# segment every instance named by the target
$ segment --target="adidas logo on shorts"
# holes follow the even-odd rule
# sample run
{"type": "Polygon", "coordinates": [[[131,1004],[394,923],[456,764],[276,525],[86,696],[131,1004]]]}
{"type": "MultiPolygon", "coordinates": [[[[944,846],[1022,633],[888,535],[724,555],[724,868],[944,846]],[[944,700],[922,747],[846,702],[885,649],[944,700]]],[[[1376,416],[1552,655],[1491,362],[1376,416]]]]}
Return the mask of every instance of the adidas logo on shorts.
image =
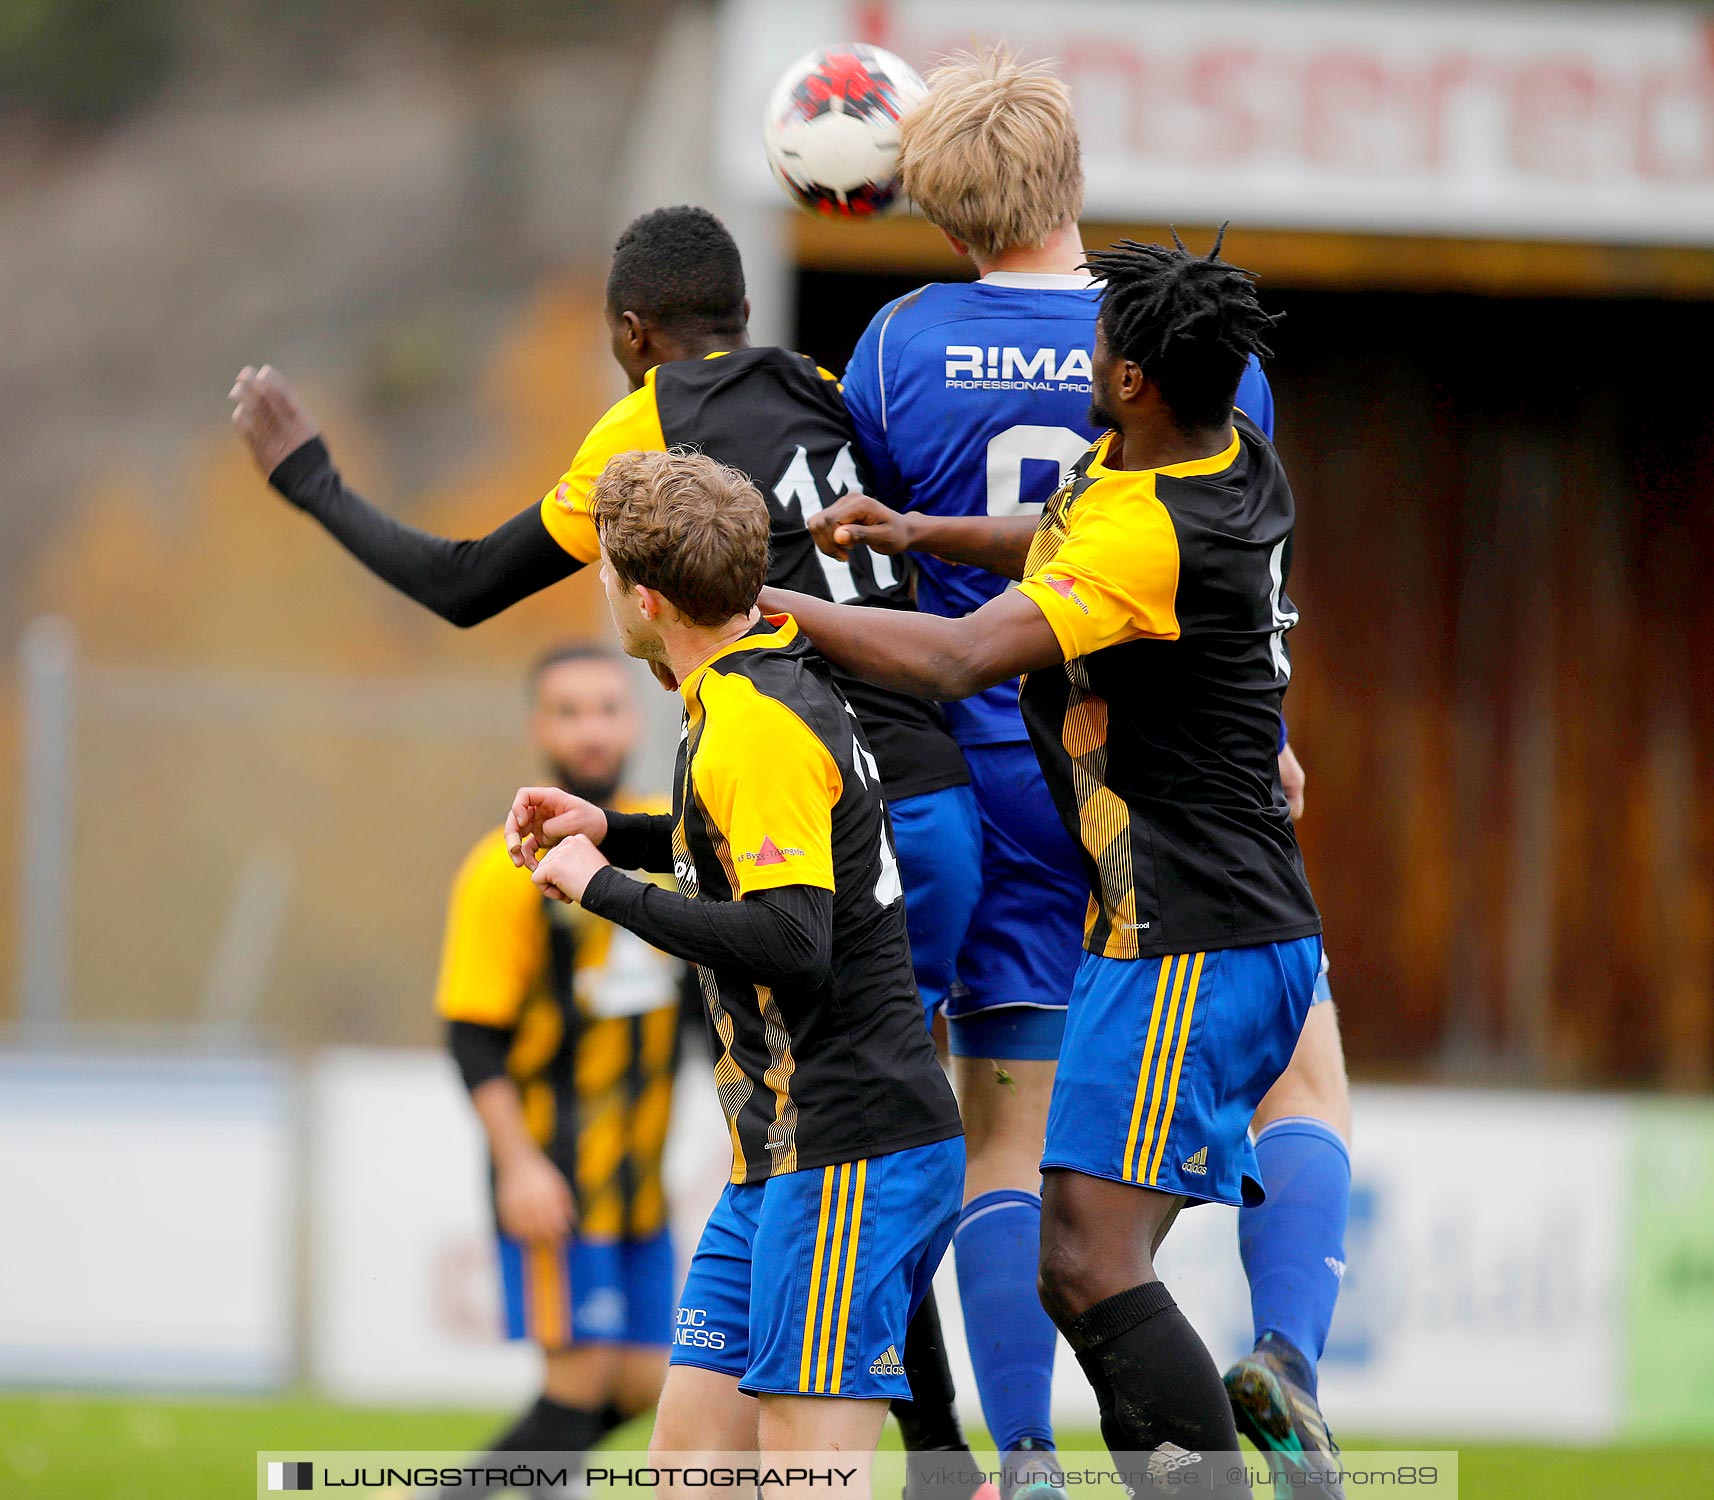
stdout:
{"type": "Polygon", "coordinates": [[[1208,1151],[1204,1145],[1182,1163],[1182,1170],[1191,1174],[1201,1176],[1207,1174],[1208,1164],[1208,1151]]]}
{"type": "Polygon", "coordinates": [[[883,1376],[896,1376],[905,1374],[895,1346],[889,1345],[885,1352],[869,1366],[869,1374],[883,1376]]]}

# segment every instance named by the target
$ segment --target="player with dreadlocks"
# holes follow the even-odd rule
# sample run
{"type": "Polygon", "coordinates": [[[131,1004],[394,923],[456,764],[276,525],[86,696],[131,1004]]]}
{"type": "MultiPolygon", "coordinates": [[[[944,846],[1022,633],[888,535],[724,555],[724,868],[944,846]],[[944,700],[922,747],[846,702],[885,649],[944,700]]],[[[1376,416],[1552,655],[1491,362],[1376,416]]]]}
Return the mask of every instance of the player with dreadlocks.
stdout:
{"type": "MultiPolygon", "coordinates": [[[[1048,62],[1022,63],[1001,48],[951,58],[931,74],[929,93],[901,122],[900,177],[915,206],[974,267],[979,280],[927,284],[880,309],[845,370],[845,399],[878,490],[841,499],[809,521],[818,546],[837,559],[856,542],[877,553],[914,552],[919,607],[932,615],[966,615],[1009,587],[999,572],[940,560],[929,537],[941,518],[1033,515],[1099,432],[1086,418],[1100,288],[1091,283],[1077,222],[1083,182],[1071,95],[1048,62]]],[[[1014,1474],[1036,1467],[1037,1450],[1052,1446],[1048,1398],[1056,1333],[1045,1313],[1019,1309],[1018,1293],[1034,1274],[1040,1227],[1039,1155],[1065,1010],[1083,936],[1084,886],[1078,849],[1063,833],[1030,748],[1013,682],[946,707],[969,766],[982,828],[978,913],[958,957],[958,979],[945,1008],[969,1151],[964,1214],[953,1249],[983,1413],[1014,1474]]],[[[1254,1345],[1224,1376],[1239,1429],[1269,1456],[1276,1495],[1287,1496],[1333,1449],[1317,1400],[1317,1376],[1346,1266],[1351,1108],[1339,1024],[1325,969],[1289,1067],[1263,1100],[1251,1125],[1268,1198],[1239,1212],[1236,1229],[1253,1312],[1254,1345]]],[[[1240,378],[1235,404],[1271,442],[1275,402],[1254,356],[1240,378]]],[[[1302,816],[1304,773],[1280,723],[1279,774],[1294,818],[1302,816]]],[[[1010,1482],[1004,1500],[1045,1500],[1010,1482]]]]}
{"type": "MultiPolygon", "coordinates": [[[[1153,373],[1162,386],[1172,416],[1185,431],[1226,425],[1236,393],[1226,394],[1224,372],[1234,365],[1240,375],[1249,358],[1272,357],[1262,337],[1277,319],[1262,310],[1247,273],[1218,259],[1227,226],[1222,225],[1207,257],[1192,257],[1174,229],[1172,249],[1125,239],[1110,251],[1090,253],[1086,267],[1113,290],[1103,307],[1113,346],[1153,373]]],[[[1113,423],[1110,413],[1101,412],[1098,419],[1113,423]]]]}
{"type": "MultiPolygon", "coordinates": [[[[808,522],[818,545],[836,559],[855,541],[881,552],[916,551],[918,607],[933,615],[964,616],[1008,589],[999,572],[945,562],[909,538],[921,518],[1036,515],[1064,473],[1100,433],[1087,419],[1099,287],[1092,283],[1078,226],[1084,180],[1072,96],[1048,61],[1024,63],[1001,46],[949,58],[931,74],[928,95],[901,120],[900,177],[915,206],[974,267],[978,280],[926,284],[878,310],[845,369],[845,399],[877,489],[839,500],[808,522]]],[[[1041,1234],[1040,1154],[1068,1001],[1081,951],[1087,892],[1080,853],[1061,825],[1020,716],[1017,682],[1006,682],[945,709],[968,762],[981,828],[979,863],[969,876],[981,894],[945,1008],[955,1081],[967,1129],[966,1205],[953,1246],[967,1337],[983,1413],[1004,1458],[1003,1500],[1047,1500],[1028,1481],[1051,1457],[1050,1389],[1058,1334],[1046,1313],[1030,1302],[1041,1234]]],[[[1227,1375],[1241,1429],[1294,1463],[1329,1444],[1313,1405],[1315,1377],[1345,1258],[1348,1098],[1333,1005],[1317,1005],[1286,1073],[1254,1122],[1270,1199],[1239,1214],[1239,1236],[1251,1288],[1257,1348],[1227,1375]],[[1294,1380],[1270,1367],[1290,1346],[1294,1380]]],[[[1274,401],[1258,361],[1250,359],[1234,402],[1271,440],[1274,401]]],[[[1281,730],[1280,769],[1293,808],[1300,810],[1302,771],[1281,730]]]]}
{"type": "MultiPolygon", "coordinates": [[[[1103,285],[1093,353],[1091,421],[1109,429],[1074,465],[1039,518],[934,518],[933,551],[1022,581],[962,618],[907,616],[873,626],[863,611],[766,590],[763,608],[790,610],[827,657],[881,685],[935,699],[960,699],[1020,673],[1023,720],[1064,827],[1080,848],[1091,901],[1047,1122],[1040,1271],[1041,1299],[1095,1387],[1110,1448],[1154,1455],[1150,1468],[1178,1472],[1207,1452],[1235,1452],[1238,1434],[1218,1369],[1154,1271],[1154,1252],[1186,1202],[1256,1203],[1263,1192],[1248,1126],[1258,1104],[1287,1066],[1310,1006],[1321,957],[1321,923],[1302,866],[1275,758],[1294,610],[1285,594],[1295,504],[1279,459],[1260,429],[1233,405],[1240,377],[1273,326],[1246,273],[1210,255],[1128,241],[1087,258],[1103,285]]],[[[1205,1464],[1209,1493],[1248,1494],[1223,1463],[1205,1464]]]]}

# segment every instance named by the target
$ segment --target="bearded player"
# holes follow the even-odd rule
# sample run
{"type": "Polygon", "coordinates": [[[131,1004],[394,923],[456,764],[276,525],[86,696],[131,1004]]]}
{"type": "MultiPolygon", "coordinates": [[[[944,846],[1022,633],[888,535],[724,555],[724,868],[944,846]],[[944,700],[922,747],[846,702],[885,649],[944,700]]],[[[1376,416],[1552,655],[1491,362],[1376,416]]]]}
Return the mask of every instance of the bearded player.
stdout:
{"type": "MultiPolygon", "coordinates": [[[[450,904],[437,990],[437,1010],[488,1145],[507,1336],[534,1341],[544,1352],[543,1392],[477,1466],[504,1470],[509,1453],[582,1453],[658,1400],[673,1332],[675,1277],[662,1167],[674,1082],[685,967],[612,924],[546,899],[517,873],[498,827],[477,843],[459,869],[450,904]]],[[[621,790],[627,762],[641,725],[628,671],[619,656],[577,644],[546,653],[530,673],[530,740],[559,787],[603,803],[640,810],[621,790]]]]}

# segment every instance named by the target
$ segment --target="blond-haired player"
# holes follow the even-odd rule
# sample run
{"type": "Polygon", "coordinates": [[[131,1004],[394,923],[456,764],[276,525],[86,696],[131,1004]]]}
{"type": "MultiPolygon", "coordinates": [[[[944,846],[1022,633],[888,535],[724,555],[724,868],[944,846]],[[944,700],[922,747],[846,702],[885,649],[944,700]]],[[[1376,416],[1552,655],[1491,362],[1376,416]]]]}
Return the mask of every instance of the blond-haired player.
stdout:
{"type": "MultiPolygon", "coordinates": [[[[879,494],[843,500],[816,519],[817,539],[831,552],[862,541],[878,552],[916,551],[919,608],[955,618],[977,609],[1008,586],[1000,574],[936,557],[930,527],[1035,511],[1099,431],[1089,412],[1098,288],[1091,283],[1077,221],[1084,201],[1081,154],[1070,92],[1050,67],[997,50],[954,58],[931,75],[929,95],[901,124],[901,173],[910,198],[979,274],[975,283],[929,284],[881,309],[860,341],[845,375],[845,397],[879,494]]],[[[953,1245],[984,1414],[1003,1453],[1051,1445],[1048,1411],[1054,1333],[1047,1317],[1019,1319],[1019,1290],[1036,1275],[1041,1140],[1088,897],[1075,847],[1053,810],[1022,727],[1015,679],[946,708],[965,753],[983,822],[981,894],[946,1015],[969,1153],[965,1211],[953,1245]]],[[[1302,1416],[1292,1388],[1314,1411],[1314,1378],[1344,1263],[1349,1101],[1333,1006],[1313,1009],[1290,1068],[1263,1102],[1255,1121],[1270,1200],[1245,1211],[1241,1230],[1259,1348],[1227,1376],[1241,1425],[1263,1445],[1322,1449],[1329,1442],[1318,1414],[1302,1416]]],[[[1249,362],[1235,403],[1271,438],[1274,403],[1258,363],[1249,362]]],[[[1301,789],[1301,773],[1281,731],[1281,776],[1301,789]]]]}

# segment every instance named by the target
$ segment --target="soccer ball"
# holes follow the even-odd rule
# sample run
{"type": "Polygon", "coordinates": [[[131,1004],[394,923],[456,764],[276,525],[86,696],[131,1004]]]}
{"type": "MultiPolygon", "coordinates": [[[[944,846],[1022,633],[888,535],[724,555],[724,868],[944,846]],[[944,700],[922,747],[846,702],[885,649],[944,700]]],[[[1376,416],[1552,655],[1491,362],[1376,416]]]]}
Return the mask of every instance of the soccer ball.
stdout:
{"type": "Polygon", "coordinates": [[[926,93],[924,82],[912,68],[890,52],[866,44],[854,43],[811,52],[787,69],[773,91],[764,114],[763,136],[767,159],[776,179],[799,206],[817,213],[850,218],[865,217],[885,211],[897,197],[898,122],[902,114],[926,93]]]}

